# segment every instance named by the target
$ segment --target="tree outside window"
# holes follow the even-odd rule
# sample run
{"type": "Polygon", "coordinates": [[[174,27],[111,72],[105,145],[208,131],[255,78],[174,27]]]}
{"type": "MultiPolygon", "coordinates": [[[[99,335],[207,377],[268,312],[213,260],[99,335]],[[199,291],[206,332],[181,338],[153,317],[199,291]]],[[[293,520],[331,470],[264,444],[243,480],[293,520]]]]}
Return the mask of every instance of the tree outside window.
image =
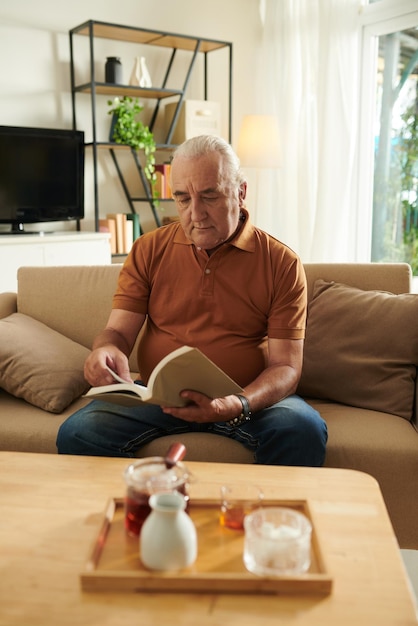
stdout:
{"type": "Polygon", "coordinates": [[[414,275],[418,275],[418,27],[409,29],[392,33],[379,37],[379,60],[378,64],[375,159],[373,206],[372,261],[406,261],[412,266],[414,275]]]}

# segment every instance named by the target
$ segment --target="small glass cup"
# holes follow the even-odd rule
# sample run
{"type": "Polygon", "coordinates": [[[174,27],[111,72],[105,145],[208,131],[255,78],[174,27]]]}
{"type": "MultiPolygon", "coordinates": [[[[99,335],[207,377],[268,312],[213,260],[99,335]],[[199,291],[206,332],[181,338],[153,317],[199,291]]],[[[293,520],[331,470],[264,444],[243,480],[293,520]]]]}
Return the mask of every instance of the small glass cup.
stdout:
{"type": "Polygon", "coordinates": [[[246,567],[250,572],[263,576],[270,575],[291,575],[298,574],[308,571],[310,564],[310,554],[312,526],[306,516],[293,509],[281,507],[268,507],[254,511],[244,519],[245,536],[243,561],[246,567]]]}
{"type": "Polygon", "coordinates": [[[249,484],[245,486],[235,486],[223,485],[221,488],[220,522],[222,526],[236,530],[243,530],[243,523],[245,515],[261,506],[264,496],[262,490],[257,486],[249,484]]]}
{"type": "Polygon", "coordinates": [[[178,462],[172,468],[168,469],[162,457],[148,457],[131,463],[124,471],[124,477],[126,485],[125,508],[125,528],[130,535],[139,536],[142,525],[151,510],[149,503],[150,496],[156,493],[179,491],[185,499],[187,508],[189,502],[188,487],[190,476],[183,463],[178,462]]]}

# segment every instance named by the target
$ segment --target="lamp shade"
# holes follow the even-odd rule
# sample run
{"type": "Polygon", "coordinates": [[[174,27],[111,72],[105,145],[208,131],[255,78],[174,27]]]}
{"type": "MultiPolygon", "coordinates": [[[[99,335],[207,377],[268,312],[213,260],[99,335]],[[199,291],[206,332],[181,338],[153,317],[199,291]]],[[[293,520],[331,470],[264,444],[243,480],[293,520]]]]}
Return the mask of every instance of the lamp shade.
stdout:
{"type": "Polygon", "coordinates": [[[240,159],[241,166],[251,168],[280,168],[279,134],[278,123],[276,117],[271,115],[245,115],[243,120],[238,140],[237,154],[240,159]]]}

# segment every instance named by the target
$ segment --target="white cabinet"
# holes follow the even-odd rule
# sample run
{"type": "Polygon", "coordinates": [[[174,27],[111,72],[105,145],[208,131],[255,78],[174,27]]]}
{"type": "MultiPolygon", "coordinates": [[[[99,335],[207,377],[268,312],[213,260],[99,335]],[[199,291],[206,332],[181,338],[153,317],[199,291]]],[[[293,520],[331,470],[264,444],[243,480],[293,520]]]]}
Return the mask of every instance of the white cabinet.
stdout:
{"type": "Polygon", "coordinates": [[[111,257],[109,233],[93,233],[70,232],[57,234],[56,233],[7,235],[0,236],[0,292],[10,291],[15,292],[17,288],[17,271],[19,267],[27,266],[102,265],[111,264],[111,257]]]}

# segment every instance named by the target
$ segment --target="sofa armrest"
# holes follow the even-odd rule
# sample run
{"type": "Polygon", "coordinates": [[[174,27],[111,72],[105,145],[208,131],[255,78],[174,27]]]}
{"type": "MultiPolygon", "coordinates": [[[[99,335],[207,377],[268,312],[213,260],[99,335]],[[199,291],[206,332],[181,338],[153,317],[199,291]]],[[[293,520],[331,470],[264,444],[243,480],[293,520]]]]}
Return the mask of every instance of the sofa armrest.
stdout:
{"type": "Polygon", "coordinates": [[[17,312],[17,294],[12,292],[4,292],[0,294],[0,319],[8,316],[12,314],[17,312]]]}

